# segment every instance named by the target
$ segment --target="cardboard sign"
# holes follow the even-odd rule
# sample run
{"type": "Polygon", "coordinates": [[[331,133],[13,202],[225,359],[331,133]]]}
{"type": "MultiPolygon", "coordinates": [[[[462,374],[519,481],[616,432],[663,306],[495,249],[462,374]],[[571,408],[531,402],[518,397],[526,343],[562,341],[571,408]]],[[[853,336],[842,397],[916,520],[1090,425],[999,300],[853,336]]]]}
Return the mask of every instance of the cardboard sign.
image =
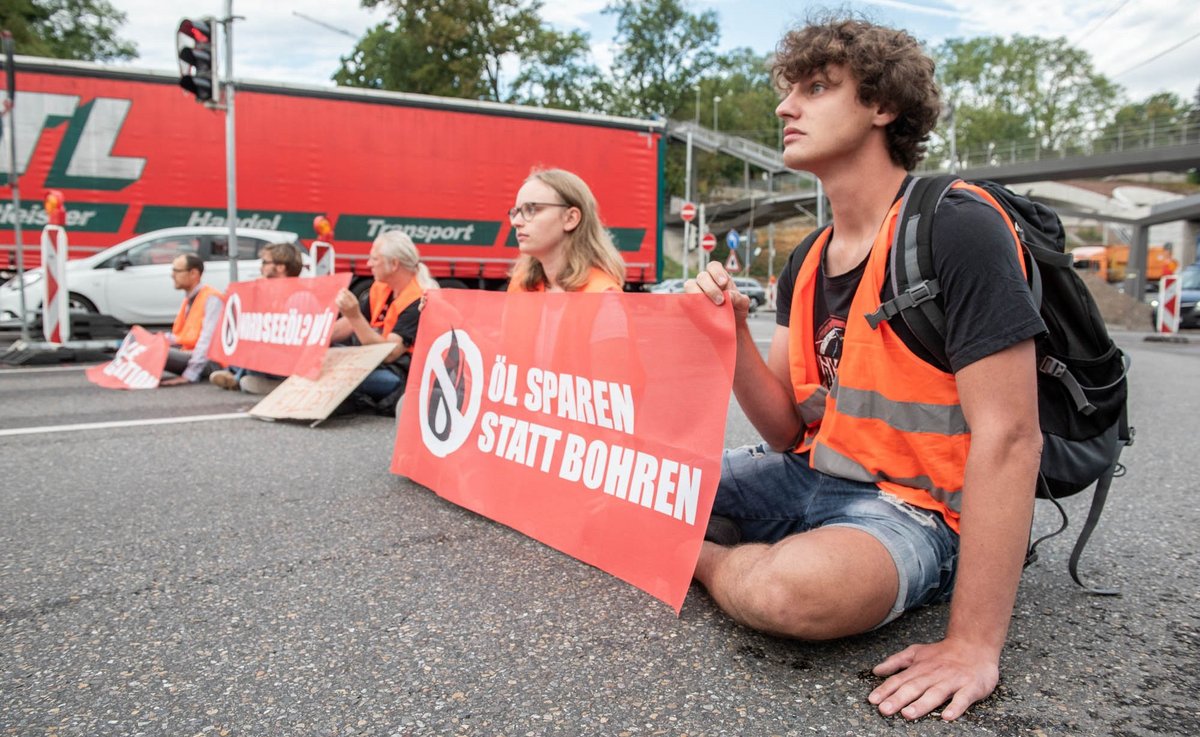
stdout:
{"type": "Polygon", "coordinates": [[[422,316],[396,439],[392,470],[434,490],[439,496],[500,522],[635,585],[679,611],[690,584],[717,485],[735,355],[733,314],[727,305],[718,309],[701,294],[667,300],[650,294],[487,293],[464,290],[430,292],[422,316]]]}
{"type": "Polygon", "coordinates": [[[249,411],[250,416],[271,419],[324,420],[341,404],[369,373],[379,366],[395,346],[394,342],[366,346],[330,348],[326,353],[317,379],[310,379],[297,375],[289,377],[249,411]]]}
{"type": "Polygon", "coordinates": [[[317,379],[329,342],[331,329],[339,314],[333,300],[339,290],[349,286],[350,273],[311,278],[276,278],[234,283],[229,286],[216,338],[210,345],[209,358],[223,365],[233,365],[279,376],[299,375],[311,379],[317,379]]]}
{"type": "Polygon", "coordinates": [[[90,367],[86,371],[86,377],[93,383],[109,389],[148,389],[157,388],[166,363],[169,347],[167,337],[160,333],[154,333],[135,325],[125,337],[113,360],[106,364],[90,367]]]}

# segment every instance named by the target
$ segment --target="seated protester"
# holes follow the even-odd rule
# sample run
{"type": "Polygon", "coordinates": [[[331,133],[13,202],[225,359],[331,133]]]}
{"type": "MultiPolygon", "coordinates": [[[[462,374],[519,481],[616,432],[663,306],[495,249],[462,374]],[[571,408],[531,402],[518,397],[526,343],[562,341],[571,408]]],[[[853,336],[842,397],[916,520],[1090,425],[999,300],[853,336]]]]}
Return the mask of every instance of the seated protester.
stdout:
{"type": "Polygon", "coordinates": [[[201,283],[205,263],[194,252],[176,256],[172,265],[172,276],[176,288],[185,292],[185,297],[170,332],[167,336],[171,347],[165,365],[165,371],[178,376],[160,381],[160,386],[171,386],[198,382],[208,375],[213,366],[207,359],[209,346],[221,316],[223,304],[221,293],[213,287],[201,283]]]}
{"type": "MultiPolygon", "coordinates": [[[[303,267],[301,249],[293,243],[281,242],[269,244],[262,248],[260,271],[262,278],[268,279],[292,277],[299,277],[303,267]]],[[[244,392],[254,394],[268,394],[283,381],[286,377],[232,367],[213,371],[209,378],[210,382],[224,389],[233,390],[240,388],[244,392]]]]}
{"type": "Polygon", "coordinates": [[[420,263],[420,256],[410,237],[396,229],[379,235],[373,243],[367,262],[376,281],[361,300],[348,290],[340,290],[335,302],[342,315],[332,328],[332,342],[353,345],[367,345],[387,342],[396,344],[382,365],[368,375],[350,397],[353,405],[369,407],[381,414],[392,414],[405,388],[412,347],[415,342],[422,296],[426,290],[439,288],[425,266],[420,263]]]}
{"type": "MultiPolygon", "coordinates": [[[[598,203],[585,181],[574,173],[560,169],[536,169],[524,181],[508,214],[521,254],[514,267],[507,291],[513,293],[573,294],[623,292],[625,264],[601,218],[598,203]]],[[[636,355],[635,344],[624,308],[614,299],[555,299],[532,317],[516,304],[507,306],[504,328],[508,340],[519,340],[532,345],[534,360],[575,367],[570,371],[579,371],[614,354],[626,356],[619,376],[610,374],[608,379],[633,386],[638,393],[644,385],[644,369],[636,355]],[[589,350],[581,352],[568,349],[572,338],[586,336],[589,350]]]]}
{"type": "Polygon", "coordinates": [[[601,223],[596,200],[586,183],[577,175],[561,169],[534,170],[518,191],[515,206],[507,213],[516,235],[521,256],[514,268],[507,291],[585,292],[622,291],[625,272],[624,262],[601,223]]]}

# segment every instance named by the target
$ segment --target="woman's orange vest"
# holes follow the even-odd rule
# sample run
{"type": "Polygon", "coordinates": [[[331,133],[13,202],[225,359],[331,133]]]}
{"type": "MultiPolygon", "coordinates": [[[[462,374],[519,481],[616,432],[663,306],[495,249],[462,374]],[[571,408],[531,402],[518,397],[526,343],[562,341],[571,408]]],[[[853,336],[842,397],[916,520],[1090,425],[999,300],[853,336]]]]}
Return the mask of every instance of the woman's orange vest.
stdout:
{"type": "MultiPolygon", "coordinates": [[[[388,306],[387,301],[392,292],[391,287],[385,283],[377,281],[372,284],[369,294],[370,325],[385,337],[391,333],[401,313],[409,306],[421,298],[424,293],[415,275],[399,295],[388,306]]],[[[413,350],[410,345],[407,351],[413,350]]]]}
{"type": "MultiPolygon", "coordinates": [[[[592,266],[590,270],[587,280],[579,292],[588,293],[593,293],[611,291],[622,291],[622,285],[608,273],[597,267],[592,266]]],[[[526,291],[520,284],[522,280],[519,274],[514,273],[510,279],[507,292],[521,292],[526,291]]],[[[543,283],[538,285],[533,289],[528,291],[537,292],[544,292],[547,286],[543,283]]]]}
{"type": "Polygon", "coordinates": [[[222,293],[208,285],[202,285],[196,295],[194,299],[189,300],[185,298],[174,321],[171,332],[180,348],[190,351],[194,349],[199,339],[204,319],[205,306],[210,296],[215,296],[223,302],[222,293]]]}
{"type": "MultiPolygon", "coordinates": [[[[902,203],[894,204],[877,236],[848,313],[837,375],[830,390],[821,387],[814,343],[814,302],[818,267],[830,234],[827,229],[812,246],[797,274],[790,316],[789,345],[790,373],[799,413],[807,428],[794,453],[810,452],[810,467],[832,476],[876,483],[881,489],[917,507],[938,511],[957,533],[961,505],[961,493],[971,437],[960,404],[954,375],[937,369],[913,353],[885,321],[872,330],[865,317],[879,308],[897,219],[902,203]]],[[[971,190],[1002,213],[998,204],[979,188],[961,182],[955,186],[971,190]]],[[[1005,215],[1020,260],[1020,248],[1015,231],[1005,215]]]]}

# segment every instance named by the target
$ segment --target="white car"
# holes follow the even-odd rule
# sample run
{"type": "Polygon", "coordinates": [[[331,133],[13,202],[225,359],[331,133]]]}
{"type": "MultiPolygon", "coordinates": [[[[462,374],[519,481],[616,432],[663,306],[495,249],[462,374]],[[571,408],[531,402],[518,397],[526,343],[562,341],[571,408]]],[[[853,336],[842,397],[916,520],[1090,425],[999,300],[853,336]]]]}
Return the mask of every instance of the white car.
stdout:
{"type": "MultiPolygon", "coordinates": [[[[202,282],[224,291],[229,284],[228,229],[216,227],[180,227],[153,231],[135,237],[88,257],[67,261],[66,285],[69,293],[71,309],[108,314],[128,324],[168,325],[172,323],[182,301],[182,294],[175,289],[171,275],[172,262],[177,255],[195,252],[205,263],[202,282]]],[[[269,243],[289,242],[303,248],[296,233],[282,231],[238,229],[238,280],[260,278],[260,250],[269,243]]],[[[37,268],[24,273],[25,299],[30,321],[40,311],[43,294],[43,269],[37,268]]],[[[0,322],[20,318],[19,282],[15,278],[0,286],[0,322]]]]}

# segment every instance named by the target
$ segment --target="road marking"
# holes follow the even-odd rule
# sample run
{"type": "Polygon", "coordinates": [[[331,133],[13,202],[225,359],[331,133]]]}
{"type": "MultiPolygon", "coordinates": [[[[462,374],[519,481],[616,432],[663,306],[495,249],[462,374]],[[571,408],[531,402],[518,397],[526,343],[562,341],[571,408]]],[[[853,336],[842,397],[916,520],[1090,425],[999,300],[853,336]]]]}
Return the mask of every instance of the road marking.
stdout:
{"type": "Polygon", "coordinates": [[[53,433],[144,426],[188,423],[248,418],[248,413],[234,413],[178,417],[76,424],[6,429],[0,429],[0,437],[35,434],[53,433]]]}
{"type": "Polygon", "coordinates": [[[93,366],[103,364],[87,364],[85,365],[59,366],[49,367],[11,368],[0,369],[0,374],[17,373],[25,374],[30,373],[58,372],[65,371],[73,371],[84,370],[93,366]]]}

